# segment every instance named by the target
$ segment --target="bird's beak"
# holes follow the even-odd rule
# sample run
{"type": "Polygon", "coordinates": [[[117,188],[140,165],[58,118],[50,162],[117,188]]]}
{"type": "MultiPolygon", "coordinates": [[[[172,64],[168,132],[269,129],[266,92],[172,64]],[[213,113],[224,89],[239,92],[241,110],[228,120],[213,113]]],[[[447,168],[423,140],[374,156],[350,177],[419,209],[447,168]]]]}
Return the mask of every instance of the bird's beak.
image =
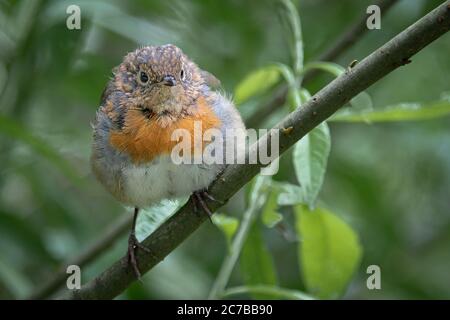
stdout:
{"type": "Polygon", "coordinates": [[[163,81],[161,83],[167,86],[175,86],[176,84],[176,79],[171,75],[166,75],[163,79],[163,81]]]}

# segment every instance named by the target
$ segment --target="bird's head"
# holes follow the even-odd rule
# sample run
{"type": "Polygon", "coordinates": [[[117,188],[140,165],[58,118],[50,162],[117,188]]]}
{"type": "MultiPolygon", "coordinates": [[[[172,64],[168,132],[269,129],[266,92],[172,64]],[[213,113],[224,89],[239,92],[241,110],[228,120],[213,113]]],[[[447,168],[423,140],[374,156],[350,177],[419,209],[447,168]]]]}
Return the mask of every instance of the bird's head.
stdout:
{"type": "Polygon", "coordinates": [[[126,55],[123,61],[114,72],[114,83],[116,90],[122,91],[126,94],[127,98],[126,108],[135,108],[140,109],[149,116],[175,116],[181,113],[194,104],[206,87],[201,71],[178,47],[169,44],[161,46],[148,46],[140,48],[126,55]]]}

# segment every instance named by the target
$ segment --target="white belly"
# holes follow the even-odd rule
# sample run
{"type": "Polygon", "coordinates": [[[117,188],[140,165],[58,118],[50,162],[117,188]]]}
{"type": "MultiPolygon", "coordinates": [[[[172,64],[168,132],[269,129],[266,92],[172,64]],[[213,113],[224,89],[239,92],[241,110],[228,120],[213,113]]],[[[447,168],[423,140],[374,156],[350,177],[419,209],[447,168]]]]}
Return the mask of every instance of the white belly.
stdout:
{"type": "Polygon", "coordinates": [[[218,165],[211,166],[190,164],[173,164],[169,156],[164,156],[155,160],[150,164],[146,165],[132,166],[127,167],[122,170],[123,184],[123,188],[128,204],[143,208],[156,203],[165,198],[171,198],[190,195],[193,192],[207,187],[214,179],[221,169],[218,165]]]}

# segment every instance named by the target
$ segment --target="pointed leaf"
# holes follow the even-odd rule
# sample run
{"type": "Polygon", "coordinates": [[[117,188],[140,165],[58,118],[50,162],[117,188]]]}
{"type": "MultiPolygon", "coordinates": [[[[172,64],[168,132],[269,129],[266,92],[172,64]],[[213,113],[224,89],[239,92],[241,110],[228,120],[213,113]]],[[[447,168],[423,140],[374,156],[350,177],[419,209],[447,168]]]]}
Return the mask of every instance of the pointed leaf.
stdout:
{"type": "Polygon", "coordinates": [[[301,204],[305,203],[304,200],[303,195],[303,191],[300,186],[292,184],[286,183],[281,183],[279,186],[280,190],[277,201],[279,206],[280,205],[284,206],[301,204]]]}
{"type": "Polygon", "coordinates": [[[278,224],[283,218],[281,214],[277,212],[278,205],[277,201],[279,192],[277,191],[279,190],[272,189],[264,207],[261,215],[262,221],[267,227],[271,228],[278,224]]]}
{"type": "Polygon", "coordinates": [[[304,137],[295,145],[293,156],[294,166],[297,178],[303,191],[303,200],[311,207],[313,207],[323,182],[331,145],[331,141],[329,129],[326,123],[323,122],[304,137]]]}
{"type": "MultiPolygon", "coordinates": [[[[258,223],[254,223],[249,232],[241,253],[240,265],[245,284],[250,285],[275,285],[277,282],[274,263],[272,257],[264,244],[260,226],[258,223]]],[[[270,295],[262,294],[253,294],[254,298],[259,299],[266,299],[270,298],[270,295]]]]}
{"type": "Polygon", "coordinates": [[[352,111],[357,112],[355,111],[362,112],[369,112],[373,110],[373,104],[371,96],[367,93],[363,91],[356,96],[350,100],[351,108],[352,106],[352,111]]]}
{"type": "Polygon", "coordinates": [[[230,248],[231,242],[232,239],[237,230],[239,225],[239,221],[237,218],[225,215],[226,214],[217,213],[212,216],[212,220],[215,226],[217,226],[224,234],[226,238],[228,248],[230,248]]]}
{"type": "Polygon", "coordinates": [[[337,77],[344,73],[345,72],[345,68],[335,63],[329,62],[312,62],[307,64],[303,70],[303,74],[314,69],[325,71],[332,74],[337,77]]]}
{"type": "Polygon", "coordinates": [[[355,112],[351,110],[347,110],[331,118],[332,121],[361,122],[381,122],[404,121],[408,121],[427,120],[450,115],[450,101],[446,100],[426,103],[405,103],[389,106],[381,109],[367,110],[360,112],[355,112]]]}
{"type": "Polygon", "coordinates": [[[188,197],[172,200],[164,199],[159,203],[152,206],[140,212],[138,220],[136,227],[136,236],[139,241],[143,240],[155,230],[166,220],[171,216],[183,205],[187,202],[188,197]]]}
{"type": "Polygon", "coordinates": [[[296,224],[296,230],[301,239],[299,246],[299,256],[302,275],[309,292],[310,293],[320,298],[337,298],[344,292],[360,262],[362,251],[357,235],[347,224],[334,214],[320,207],[311,212],[306,206],[298,206],[295,208],[296,224]]]}
{"type": "Polygon", "coordinates": [[[80,179],[72,166],[60,155],[58,151],[48,144],[44,140],[37,137],[26,128],[12,119],[0,115],[0,134],[4,134],[25,144],[36,153],[45,158],[53,164],[68,178],[74,183],[79,183],[80,179]]]}
{"type": "Polygon", "coordinates": [[[263,93],[269,89],[277,83],[280,79],[280,73],[278,67],[271,65],[256,70],[252,72],[243,79],[237,86],[235,90],[235,95],[234,99],[237,104],[241,104],[251,98],[255,96],[263,93]]]}

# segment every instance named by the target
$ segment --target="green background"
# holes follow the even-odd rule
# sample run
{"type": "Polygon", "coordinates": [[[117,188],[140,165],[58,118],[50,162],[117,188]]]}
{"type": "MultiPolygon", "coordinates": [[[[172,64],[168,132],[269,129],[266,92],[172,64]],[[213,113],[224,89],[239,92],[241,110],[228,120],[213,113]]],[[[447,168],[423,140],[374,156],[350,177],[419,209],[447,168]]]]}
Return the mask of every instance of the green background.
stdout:
{"type": "MultiPolygon", "coordinates": [[[[273,62],[291,63],[285,32],[271,0],[121,1],[4,1],[0,2],[0,250],[0,298],[23,298],[49,278],[60,263],[76,255],[99,237],[105,228],[123,215],[125,210],[97,182],[90,171],[91,122],[99,105],[99,98],[114,66],[118,65],[125,54],[140,45],[174,43],[202,67],[219,77],[226,92],[232,93],[237,84],[251,71],[273,62]],[[66,29],[68,4],[78,4],[81,9],[81,31],[66,29]]],[[[434,120],[368,124],[360,123],[330,122],[332,147],[319,203],[330,208],[358,234],[364,253],[356,273],[342,297],[361,299],[450,298],[450,118],[442,117],[434,120]],[[366,268],[373,264],[381,267],[383,289],[370,291],[366,287],[366,268]]],[[[153,270],[143,277],[143,284],[133,284],[120,298],[206,298],[227,252],[226,238],[213,224],[206,223],[153,270]]],[[[447,34],[412,58],[412,63],[387,76],[367,90],[376,108],[406,102],[431,102],[450,94],[450,35],[447,34]]],[[[350,0],[301,0],[297,2],[302,22],[306,61],[312,61],[361,15],[372,1],[350,0]]],[[[402,0],[382,18],[381,30],[370,31],[337,61],[345,67],[354,59],[360,60],[442,2],[430,0],[402,0]]],[[[277,229],[264,228],[262,236],[273,257],[280,287],[306,291],[305,283],[299,273],[296,241],[287,241],[277,229]]],[[[126,252],[126,239],[124,235],[105,253],[82,270],[84,282],[102,271],[126,252]]],[[[295,182],[292,165],[287,155],[282,158],[277,180],[295,182]]],[[[240,218],[244,210],[243,194],[238,194],[222,212],[240,218]]],[[[306,87],[313,93],[330,81],[332,76],[322,75],[306,87]]],[[[282,208],[287,231],[294,234],[291,209],[282,208]]],[[[229,286],[241,285],[246,277],[236,267],[229,286]]],[[[279,120],[288,110],[280,108],[263,127],[279,120]]],[[[243,116],[252,113],[243,106],[243,116]]]]}

